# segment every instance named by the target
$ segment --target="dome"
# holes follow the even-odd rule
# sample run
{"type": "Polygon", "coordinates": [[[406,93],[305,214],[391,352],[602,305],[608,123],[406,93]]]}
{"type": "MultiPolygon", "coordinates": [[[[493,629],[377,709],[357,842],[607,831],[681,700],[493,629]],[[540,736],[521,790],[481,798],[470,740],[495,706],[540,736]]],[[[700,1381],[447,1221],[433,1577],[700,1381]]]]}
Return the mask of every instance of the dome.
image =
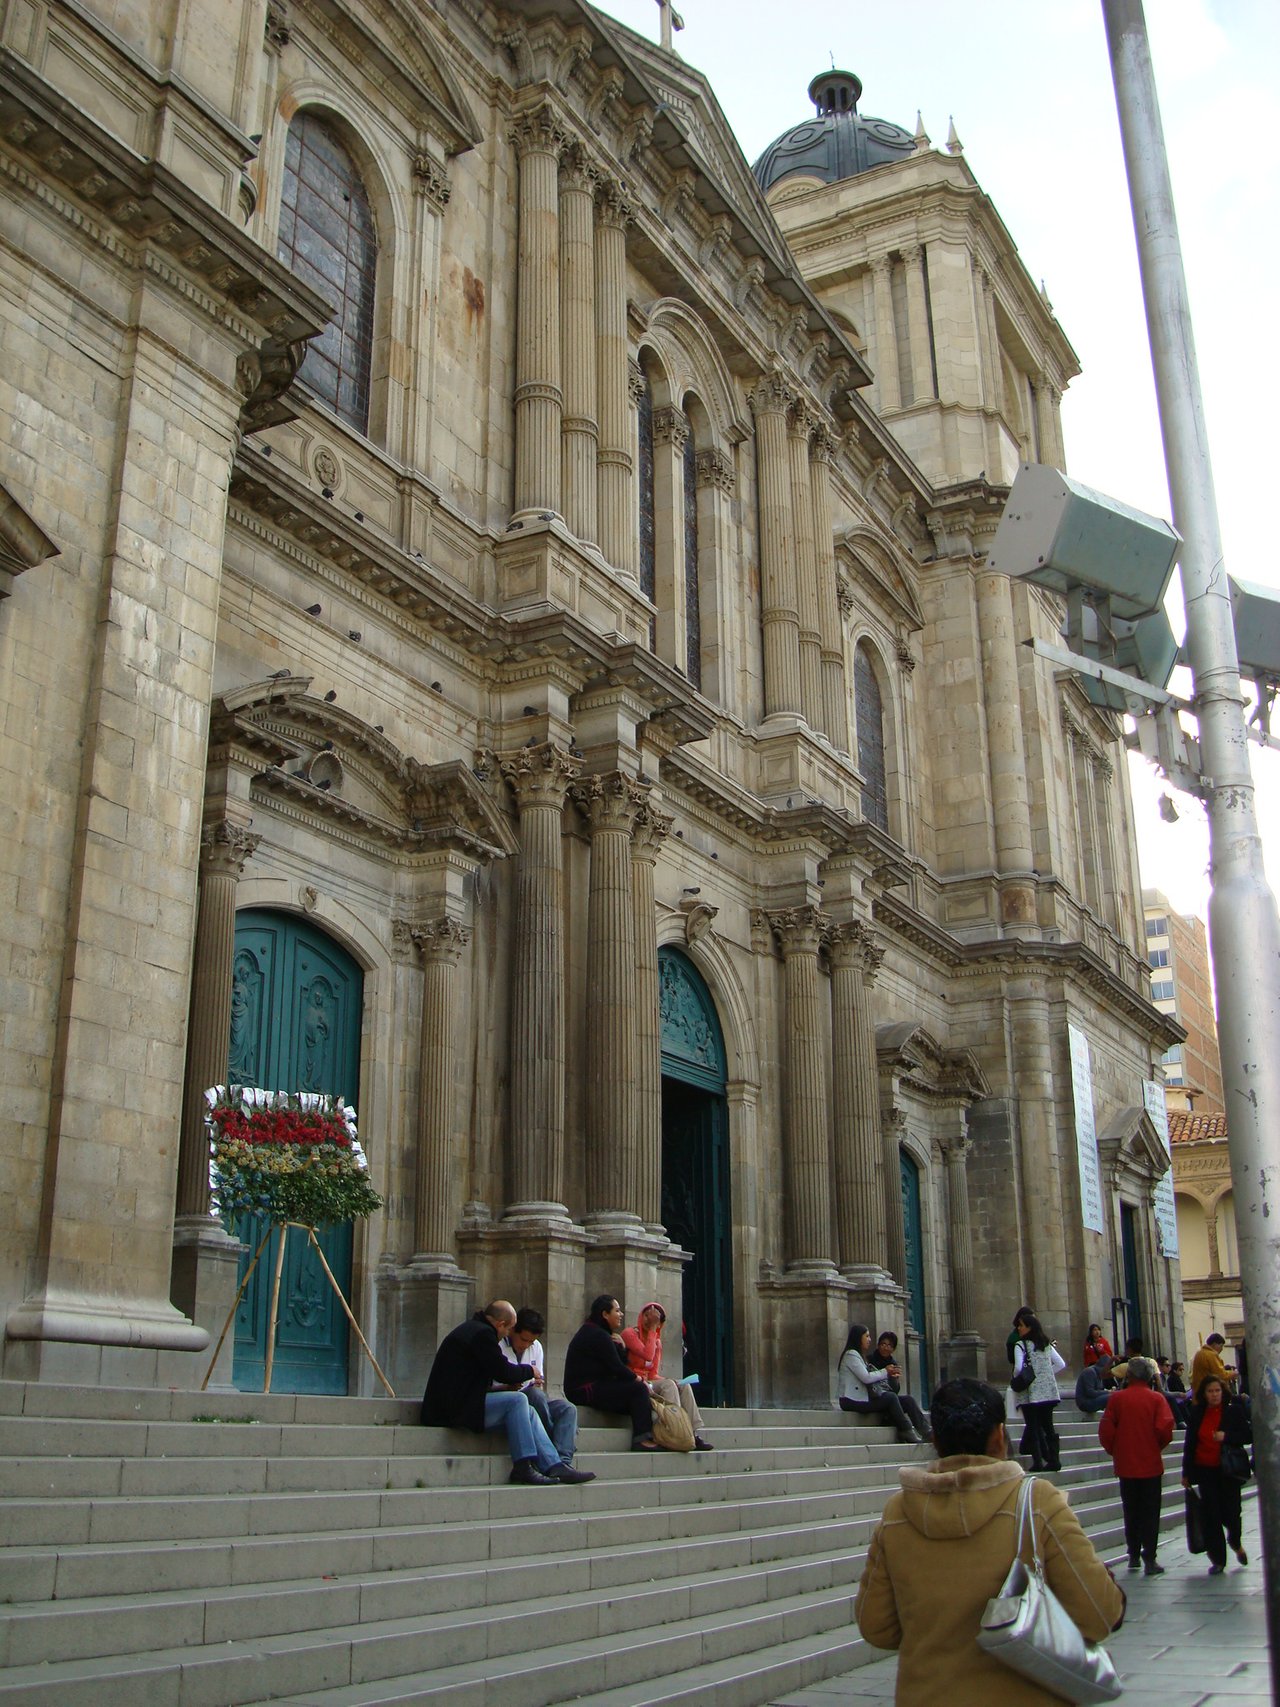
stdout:
{"type": "Polygon", "coordinates": [[[863,85],[854,74],[833,69],[810,82],[808,93],[817,110],[815,116],[791,128],[769,146],[751,168],[762,191],[788,176],[804,174],[830,184],[910,155],[916,146],[913,134],[886,120],[862,117],[856,109],[863,85]]]}

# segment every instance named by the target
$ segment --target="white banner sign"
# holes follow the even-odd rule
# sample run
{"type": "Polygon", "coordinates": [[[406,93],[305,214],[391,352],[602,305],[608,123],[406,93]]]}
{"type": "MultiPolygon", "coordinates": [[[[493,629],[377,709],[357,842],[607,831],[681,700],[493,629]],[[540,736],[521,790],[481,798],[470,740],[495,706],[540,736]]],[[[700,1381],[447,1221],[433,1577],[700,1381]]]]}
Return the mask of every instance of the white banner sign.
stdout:
{"type": "MultiPolygon", "coordinates": [[[[1176,1259],[1179,1255],[1177,1221],[1172,1166],[1155,1184],[1153,1205],[1161,1253],[1167,1259],[1176,1259]]],[[[1167,1109],[1163,1087],[1159,1081],[1143,1081],[1144,1106],[1159,1134],[1167,1154],[1172,1155],[1168,1126],[1167,1109]]]]}
{"type": "Polygon", "coordinates": [[[1096,1134],[1089,1046],[1084,1032],[1070,1024],[1068,1028],[1071,1061],[1082,1219],[1083,1228],[1099,1233],[1105,1231],[1100,1170],[1096,1134]]]}

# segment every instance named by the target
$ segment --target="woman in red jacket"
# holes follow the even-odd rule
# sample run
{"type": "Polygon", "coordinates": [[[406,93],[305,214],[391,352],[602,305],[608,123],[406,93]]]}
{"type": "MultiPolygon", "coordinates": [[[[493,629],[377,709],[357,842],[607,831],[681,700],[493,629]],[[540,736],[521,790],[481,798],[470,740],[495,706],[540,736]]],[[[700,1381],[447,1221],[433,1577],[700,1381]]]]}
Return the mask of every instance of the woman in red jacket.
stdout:
{"type": "Polygon", "coordinates": [[[651,1301],[640,1310],[635,1326],[624,1329],[621,1338],[629,1369],[644,1381],[653,1396],[667,1403],[682,1405],[694,1433],[694,1451],[705,1451],[713,1449],[702,1435],[702,1420],[690,1385],[682,1385],[662,1375],[662,1332],[666,1319],[664,1307],[651,1301]]]}
{"type": "Polygon", "coordinates": [[[1103,1332],[1102,1326],[1097,1323],[1090,1323],[1083,1349],[1083,1364],[1087,1367],[1103,1356],[1113,1357],[1112,1349],[1103,1332]]]}
{"type": "Polygon", "coordinates": [[[1187,1417],[1182,1473],[1183,1488],[1195,1488],[1199,1494],[1202,1524],[1211,1576],[1225,1571],[1227,1546],[1232,1548],[1241,1567],[1248,1563],[1241,1532],[1241,1482],[1222,1472],[1222,1446],[1244,1447],[1252,1442],[1252,1430],[1246,1401],[1230,1396],[1217,1376],[1209,1375],[1202,1382],[1187,1417]]]}
{"type": "Polygon", "coordinates": [[[1156,1562],[1162,1493],[1163,1451],[1173,1437],[1174,1419],[1167,1401],[1153,1386],[1153,1365],[1146,1358],[1132,1357],[1128,1366],[1128,1385],[1111,1394],[1099,1427],[1099,1443],[1112,1457],[1120,1486],[1129,1569],[1136,1570],[1145,1562],[1145,1576],[1163,1575],[1163,1567],[1156,1562]]]}

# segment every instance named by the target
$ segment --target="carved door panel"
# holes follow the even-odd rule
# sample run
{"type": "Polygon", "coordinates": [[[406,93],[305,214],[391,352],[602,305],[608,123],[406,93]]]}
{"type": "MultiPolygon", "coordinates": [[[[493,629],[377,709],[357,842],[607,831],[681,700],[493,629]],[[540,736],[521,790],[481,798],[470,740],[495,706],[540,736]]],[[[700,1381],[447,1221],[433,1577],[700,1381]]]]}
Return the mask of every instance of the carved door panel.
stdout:
{"type": "Polygon", "coordinates": [[[901,1184],[903,1203],[907,1282],[910,1291],[909,1322],[917,1341],[920,1364],[920,1390],[927,1395],[931,1388],[927,1332],[927,1319],[921,1193],[919,1169],[911,1157],[900,1150],[901,1184]]]}
{"type": "MultiPolygon", "coordinates": [[[[234,1082],[287,1091],[319,1091],[342,1095],[358,1107],[359,1051],[362,981],[360,969],[338,945],[303,920],[259,910],[243,910],[237,917],[230,1044],[230,1076],[234,1082]]],[[[305,1237],[292,1232],[287,1242],[281,1290],[272,1390],[314,1393],[347,1393],[347,1321],[305,1237]]],[[[238,1387],[261,1387],[264,1372],[271,1286],[279,1235],[275,1233],[252,1277],[237,1314],[233,1377],[238,1387]]],[[[344,1292],[350,1292],[353,1229],[347,1224],[317,1231],[326,1258],[344,1292]]],[[[250,1251],[241,1259],[241,1276],[267,1227],[258,1218],[243,1221],[236,1231],[250,1251]]]]}

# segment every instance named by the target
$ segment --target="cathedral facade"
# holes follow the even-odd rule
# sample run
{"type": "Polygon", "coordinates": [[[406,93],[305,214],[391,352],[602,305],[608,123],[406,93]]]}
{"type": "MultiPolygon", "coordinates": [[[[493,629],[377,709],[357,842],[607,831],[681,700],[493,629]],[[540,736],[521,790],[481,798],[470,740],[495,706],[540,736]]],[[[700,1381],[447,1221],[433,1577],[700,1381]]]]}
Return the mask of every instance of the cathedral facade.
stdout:
{"type": "MultiPolygon", "coordinates": [[[[579,0],[229,0],[221,7],[32,0],[6,9],[2,40],[0,698],[4,714],[3,943],[4,1374],[29,1379],[199,1383],[245,1267],[251,1231],[210,1217],[203,1090],[222,1081],[340,1092],[353,1102],[384,1210],[323,1240],[365,1335],[400,1390],[419,1388],[438,1336],[491,1295],[542,1307],[555,1360],[594,1293],[664,1302],[713,1402],[825,1402],[849,1321],[898,1329],[916,1386],[1001,1364],[1010,1314],[1028,1300],[1065,1344],[1098,1318],[1176,1349],[1181,1291],[1157,1202],[1168,1165],[1145,1090],[1178,1031],[1152,1005],[1119,725],[1022,642],[1059,632],[1057,600],[983,564],[1018,462],[1064,462],[1057,406],[1077,361],[960,149],[859,114],[856,77],[816,78],[812,114],[748,167],[703,76],[579,0]]],[[[369,1377],[319,1271],[294,1247],[284,1267],[276,1387],[359,1392],[369,1377]]],[[[250,1278],[213,1381],[260,1384],[266,1333],[265,1268],[250,1278]]]]}

